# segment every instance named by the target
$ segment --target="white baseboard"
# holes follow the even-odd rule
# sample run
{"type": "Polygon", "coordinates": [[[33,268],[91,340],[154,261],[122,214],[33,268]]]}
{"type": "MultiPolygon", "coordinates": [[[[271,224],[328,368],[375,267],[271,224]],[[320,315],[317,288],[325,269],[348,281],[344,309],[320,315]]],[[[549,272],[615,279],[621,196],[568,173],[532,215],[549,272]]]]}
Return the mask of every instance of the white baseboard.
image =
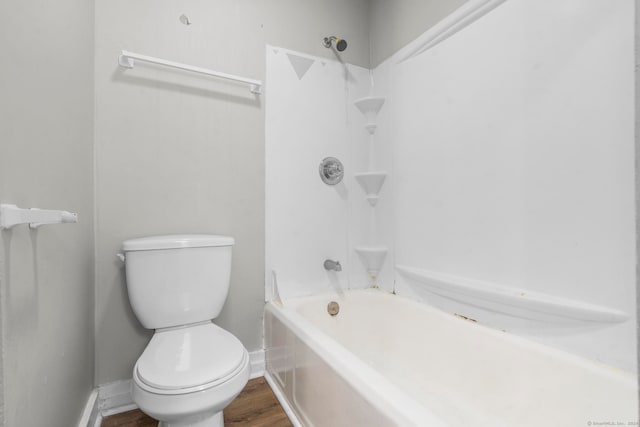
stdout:
{"type": "Polygon", "coordinates": [[[98,412],[97,418],[91,423],[86,427],[101,427],[103,418],[101,414],[99,413],[98,412]]]}
{"type": "Polygon", "coordinates": [[[102,419],[106,416],[128,411],[138,407],[132,402],[131,389],[131,380],[125,380],[101,385],[94,389],[89,396],[79,423],[77,427],[101,427],[102,419]]]}
{"type": "Polygon", "coordinates": [[[265,370],[264,377],[279,402],[285,413],[291,422],[294,427],[303,427],[303,426],[295,414],[288,401],[274,380],[269,373],[265,370]]]}
{"type": "MultiPolygon", "coordinates": [[[[101,422],[104,417],[136,409],[137,405],[133,402],[132,395],[132,380],[129,379],[105,384],[99,386],[91,393],[84,412],[78,427],[100,427],[101,422]]],[[[251,379],[257,378],[263,376],[265,372],[265,351],[262,349],[249,353],[251,371],[250,376],[251,379]]]]}
{"type": "Polygon", "coordinates": [[[77,427],[100,427],[104,417],[128,411],[137,408],[132,399],[131,388],[131,379],[100,385],[91,392],[86,404],[81,418],[77,427]]]}
{"type": "Polygon", "coordinates": [[[137,407],[134,403],[132,397],[132,382],[131,378],[126,380],[118,381],[98,386],[98,408],[103,417],[127,411],[137,407]]]}
{"type": "Polygon", "coordinates": [[[94,389],[90,394],[86,403],[83,413],[77,427],[86,427],[95,425],[95,420],[99,414],[97,398],[98,400],[98,390],[94,389]]]}
{"type": "Polygon", "coordinates": [[[260,349],[249,353],[250,361],[250,369],[251,367],[250,379],[252,379],[264,376],[265,370],[265,353],[264,349],[260,349]]]}

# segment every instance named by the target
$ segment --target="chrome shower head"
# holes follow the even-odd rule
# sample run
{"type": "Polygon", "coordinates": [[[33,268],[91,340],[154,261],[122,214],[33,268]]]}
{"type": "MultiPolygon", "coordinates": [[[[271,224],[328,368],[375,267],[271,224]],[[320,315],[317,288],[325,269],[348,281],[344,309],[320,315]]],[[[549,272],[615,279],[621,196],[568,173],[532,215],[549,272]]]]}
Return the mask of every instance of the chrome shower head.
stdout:
{"type": "Polygon", "coordinates": [[[344,51],[347,47],[347,43],[346,40],[338,38],[334,36],[330,36],[332,37],[325,37],[323,40],[323,44],[326,48],[330,48],[332,46],[332,42],[336,42],[336,49],[340,52],[344,51]]]}

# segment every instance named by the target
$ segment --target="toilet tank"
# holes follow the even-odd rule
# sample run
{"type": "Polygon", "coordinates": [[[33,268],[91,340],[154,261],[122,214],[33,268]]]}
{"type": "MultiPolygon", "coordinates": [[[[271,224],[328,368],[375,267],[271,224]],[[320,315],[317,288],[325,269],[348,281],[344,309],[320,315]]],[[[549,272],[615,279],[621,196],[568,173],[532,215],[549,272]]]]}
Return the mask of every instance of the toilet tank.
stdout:
{"type": "Polygon", "coordinates": [[[127,288],[131,307],[144,328],[153,329],[184,325],[216,318],[222,309],[228,294],[231,266],[231,257],[234,238],[225,236],[200,234],[198,235],[172,235],[147,237],[128,240],[122,243],[125,256],[127,288]]]}

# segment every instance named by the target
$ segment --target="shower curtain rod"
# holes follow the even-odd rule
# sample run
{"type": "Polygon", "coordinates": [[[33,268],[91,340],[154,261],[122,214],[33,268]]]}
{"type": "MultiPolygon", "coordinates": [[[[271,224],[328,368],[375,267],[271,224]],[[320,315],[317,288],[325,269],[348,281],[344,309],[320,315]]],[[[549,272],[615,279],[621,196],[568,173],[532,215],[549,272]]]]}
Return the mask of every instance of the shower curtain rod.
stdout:
{"type": "Polygon", "coordinates": [[[251,92],[255,94],[261,94],[262,85],[262,81],[243,77],[220,72],[204,68],[188,65],[153,57],[130,52],[122,50],[118,61],[120,66],[127,68],[133,68],[135,60],[146,62],[168,67],[225,79],[239,82],[249,84],[251,92]]]}

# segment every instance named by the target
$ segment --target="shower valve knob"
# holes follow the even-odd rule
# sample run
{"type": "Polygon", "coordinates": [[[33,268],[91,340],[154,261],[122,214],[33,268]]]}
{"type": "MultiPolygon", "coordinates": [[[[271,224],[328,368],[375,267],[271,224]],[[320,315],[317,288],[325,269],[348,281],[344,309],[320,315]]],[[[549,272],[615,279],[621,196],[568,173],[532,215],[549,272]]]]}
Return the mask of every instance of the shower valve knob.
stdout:
{"type": "Polygon", "coordinates": [[[319,169],[320,176],[323,182],[329,185],[335,185],[341,182],[343,178],[344,174],[344,169],[343,165],[337,158],[331,157],[326,157],[321,163],[319,169]]]}

